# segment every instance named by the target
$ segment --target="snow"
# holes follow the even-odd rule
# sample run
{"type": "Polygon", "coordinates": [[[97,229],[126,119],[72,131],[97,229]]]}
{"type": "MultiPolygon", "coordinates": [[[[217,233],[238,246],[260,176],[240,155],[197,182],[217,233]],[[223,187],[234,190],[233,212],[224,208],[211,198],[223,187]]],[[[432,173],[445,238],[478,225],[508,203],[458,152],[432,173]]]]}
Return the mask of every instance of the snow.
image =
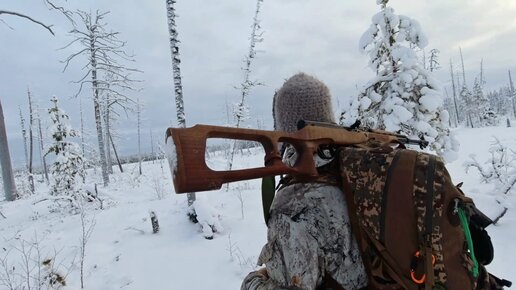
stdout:
{"type": "Polygon", "coordinates": [[[173,177],[176,172],[177,172],[177,157],[175,144],[173,141],[171,136],[167,137],[164,151],[169,164],[171,171],[173,177]]]}
{"type": "MultiPolygon", "coordinates": [[[[85,289],[96,290],[127,289],[221,289],[239,289],[242,280],[248,272],[254,269],[256,260],[266,239],[266,227],[263,221],[260,192],[260,180],[252,180],[231,184],[228,191],[224,189],[208,192],[198,192],[196,209],[199,219],[210,224],[217,224],[217,231],[212,240],[205,239],[200,226],[189,221],[186,195],[175,195],[167,160],[143,162],[143,175],[138,175],[138,164],[124,164],[124,173],[115,172],[108,187],[102,187],[102,177],[89,170],[85,187],[94,192],[94,184],[98,184],[98,195],[109,203],[103,211],[92,206],[86,206],[86,224],[96,221],[92,235],[86,246],[85,273],[85,289]],[[160,232],[153,235],[149,211],[154,211],[159,219],[160,232]],[[160,185],[166,190],[161,199],[156,191],[160,185]],[[242,219],[239,193],[243,201],[244,216],[242,219]]],[[[80,289],[80,279],[78,266],[81,231],[81,216],[49,211],[50,201],[41,201],[49,190],[44,183],[37,183],[37,194],[12,202],[0,201],[0,210],[7,218],[0,217],[0,258],[8,257],[9,262],[19,265],[21,254],[14,247],[20,248],[21,240],[33,241],[36,236],[43,256],[53,255],[55,249],[58,253],[55,265],[66,277],[67,289],[80,289]],[[70,266],[75,257],[74,268],[70,266]]],[[[493,198],[491,185],[481,183],[479,176],[473,169],[466,173],[464,164],[473,153],[481,164],[490,158],[489,148],[495,137],[510,148],[516,148],[516,128],[489,127],[472,129],[459,129],[453,132],[462,144],[456,160],[446,165],[455,183],[464,182],[463,189],[489,217],[495,218],[503,209],[493,198]]],[[[509,208],[507,215],[502,218],[497,226],[488,227],[495,249],[495,260],[487,269],[496,275],[516,282],[516,276],[512,264],[516,250],[516,211],[514,207],[514,195],[503,201],[509,208]]],[[[263,152],[251,151],[235,157],[235,162],[244,167],[259,167],[263,161],[263,152]]],[[[224,153],[210,153],[208,161],[212,164],[226,165],[224,153]]]]}

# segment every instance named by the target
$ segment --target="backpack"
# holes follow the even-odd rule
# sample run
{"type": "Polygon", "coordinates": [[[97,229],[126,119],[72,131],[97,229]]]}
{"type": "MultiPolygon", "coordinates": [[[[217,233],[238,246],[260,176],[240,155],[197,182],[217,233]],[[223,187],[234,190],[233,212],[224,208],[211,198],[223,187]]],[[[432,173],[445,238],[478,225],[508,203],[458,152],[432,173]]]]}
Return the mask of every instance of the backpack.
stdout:
{"type": "MultiPolygon", "coordinates": [[[[338,157],[342,187],[348,204],[352,229],[356,237],[369,280],[367,289],[384,290],[446,289],[451,290],[496,290],[512,284],[508,281],[499,279],[487,272],[484,266],[493,260],[493,249],[491,241],[484,228],[493,222],[476,208],[471,198],[466,197],[458,186],[454,186],[441,158],[434,155],[401,148],[380,147],[364,148],[348,147],[341,148],[338,157]]],[[[326,285],[332,285],[331,289],[341,289],[331,277],[325,277],[326,285]]]]}

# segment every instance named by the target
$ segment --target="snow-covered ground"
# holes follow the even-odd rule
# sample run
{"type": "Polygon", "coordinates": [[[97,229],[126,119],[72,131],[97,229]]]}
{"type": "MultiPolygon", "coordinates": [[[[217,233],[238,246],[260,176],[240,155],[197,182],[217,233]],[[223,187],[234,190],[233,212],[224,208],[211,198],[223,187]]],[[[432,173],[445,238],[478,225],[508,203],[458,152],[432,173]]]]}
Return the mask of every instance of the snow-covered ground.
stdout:
{"type": "MultiPolygon", "coordinates": [[[[84,281],[85,289],[238,289],[244,276],[255,267],[255,261],[266,239],[266,227],[263,221],[259,179],[232,184],[227,191],[225,187],[217,191],[197,193],[197,198],[209,217],[210,211],[217,214],[223,230],[217,232],[212,240],[204,239],[199,226],[191,223],[187,218],[186,196],[174,194],[167,161],[156,161],[143,163],[143,176],[138,176],[138,164],[126,164],[124,173],[115,173],[111,178],[111,184],[106,189],[99,185],[99,196],[104,199],[104,210],[96,209],[91,204],[86,208],[85,225],[87,230],[93,224],[93,230],[85,248],[84,281]],[[160,232],[153,235],[149,213],[150,209],[155,211],[159,219],[160,232]]],[[[55,256],[54,266],[66,277],[67,289],[80,289],[80,249],[82,232],[81,216],[49,211],[50,201],[41,201],[49,190],[44,183],[38,183],[38,194],[13,202],[0,202],[0,211],[6,218],[0,217],[0,279],[10,273],[13,280],[18,280],[27,285],[22,253],[35,259],[39,248],[40,260],[55,256]]],[[[473,170],[466,175],[463,164],[470,154],[476,154],[479,161],[486,161],[489,155],[488,149],[494,135],[511,148],[516,148],[516,128],[460,129],[456,131],[461,147],[459,159],[447,166],[455,182],[464,181],[464,189],[489,216],[494,217],[502,210],[490,193],[493,187],[480,183],[478,174],[473,170]]],[[[495,260],[487,269],[503,278],[516,281],[516,275],[511,263],[516,252],[516,214],[514,208],[509,208],[507,215],[502,218],[498,226],[490,226],[489,231],[495,246],[495,260]]],[[[260,166],[264,156],[255,152],[237,156],[238,168],[260,166]]],[[[214,155],[208,159],[212,168],[223,168],[224,159],[223,155],[214,155]]],[[[88,171],[87,187],[92,189],[94,183],[102,183],[99,175],[88,171]]],[[[28,261],[30,267],[36,266],[34,262],[28,261]]],[[[31,271],[33,276],[37,274],[37,268],[31,271]]],[[[0,289],[8,289],[0,284],[0,289]]]]}

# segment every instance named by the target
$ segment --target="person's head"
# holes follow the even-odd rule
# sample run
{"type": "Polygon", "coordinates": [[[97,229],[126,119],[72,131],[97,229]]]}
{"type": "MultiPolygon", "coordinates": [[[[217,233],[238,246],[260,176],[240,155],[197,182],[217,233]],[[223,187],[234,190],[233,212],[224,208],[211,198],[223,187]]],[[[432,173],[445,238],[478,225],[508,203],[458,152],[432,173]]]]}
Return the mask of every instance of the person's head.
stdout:
{"type": "Polygon", "coordinates": [[[273,107],[274,129],[282,131],[293,132],[297,130],[297,124],[299,120],[304,120],[335,123],[330,92],[326,85],[314,77],[303,73],[298,73],[287,80],[279,90],[275,93],[273,101],[273,107]]]}

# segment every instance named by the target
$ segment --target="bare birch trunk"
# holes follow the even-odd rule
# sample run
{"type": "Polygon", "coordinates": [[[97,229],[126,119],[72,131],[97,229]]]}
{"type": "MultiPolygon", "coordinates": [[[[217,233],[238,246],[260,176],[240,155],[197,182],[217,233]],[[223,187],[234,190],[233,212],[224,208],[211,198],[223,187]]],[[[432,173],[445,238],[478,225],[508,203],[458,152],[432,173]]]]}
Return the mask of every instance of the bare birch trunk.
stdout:
{"type": "Polygon", "coordinates": [[[29,184],[31,193],[34,194],[35,192],[34,178],[33,171],[33,132],[34,120],[32,103],[32,99],[30,91],[28,90],[29,114],[29,157],[28,164],[29,184]]]}
{"type": "MultiPolygon", "coordinates": [[[[84,159],[86,155],[85,151],[84,132],[84,124],[83,113],[82,102],[82,98],[80,98],[80,122],[81,130],[81,145],[82,155],[84,159]]],[[[86,174],[86,162],[82,162],[83,170],[86,174]]],[[[87,182],[86,181],[86,175],[85,173],[82,177],[83,183],[87,182]]]]}
{"type": "Polygon", "coordinates": [[[91,66],[93,94],[95,119],[96,125],[97,134],[99,150],[100,160],[102,169],[102,173],[103,181],[105,188],[109,183],[109,177],[108,173],[107,162],[105,154],[105,146],[102,125],[101,106],[99,96],[99,90],[98,86],[96,66],[97,66],[96,59],[96,52],[94,40],[95,39],[94,34],[90,35],[90,40],[91,66]]]}
{"type": "Polygon", "coordinates": [[[109,135],[110,143],[111,143],[114,154],[117,161],[117,163],[119,167],[120,172],[123,173],[123,169],[120,159],[119,159],[117,151],[111,135],[109,135]]]}
{"type": "MultiPolygon", "coordinates": [[[[175,12],[174,5],[176,1],[174,0],[166,0],[166,4],[168,24],[170,44],[172,60],[173,77],[175,97],[176,108],[178,127],[182,128],[186,127],[186,122],[185,118],[183,96],[181,79],[180,64],[178,41],[178,35],[175,20],[176,15],[175,12]]],[[[195,193],[187,193],[187,198],[189,207],[194,203],[196,198],[195,193]]]]}
{"type": "MultiPolygon", "coordinates": [[[[41,157],[42,164],[44,172],[44,174],[47,184],[49,184],[49,179],[48,170],[46,162],[46,154],[40,153],[41,157]]],[[[42,128],[41,123],[41,119],[39,116],[38,121],[38,130],[40,142],[40,148],[41,152],[45,152],[44,146],[42,128]]]]}
{"type": "Polygon", "coordinates": [[[34,193],[33,189],[31,186],[31,177],[29,171],[29,161],[28,146],[28,142],[27,131],[25,125],[25,120],[22,113],[21,107],[19,107],[20,124],[21,128],[23,143],[24,147],[25,163],[25,169],[27,173],[27,181],[29,185],[29,190],[30,194],[34,193]]]}
{"type": "Polygon", "coordinates": [[[3,113],[3,109],[0,100],[0,163],[2,171],[3,184],[5,197],[6,201],[14,201],[18,196],[18,195],[14,178],[10,156],[7,137],[5,126],[5,122],[3,113]]]}
{"type": "MultiPolygon", "coordinates": [[[[237,120],[236,127],[239,128],[242,122],[246,116],[242,115],[245,111],[245,102],[251,88],[257,84],[250,80],[251,67],[252,61],[256,55],[256,51],[255,49],[256,43],[261,41],[261,34],[258,33],[259,28],[259,24],[258,15],[260,11],[260,5],[263,0],[257,0],[256,8],[255,12],[250,40],[249,52],[245,59],[245,67],[243,68],[244,74],[244,80],[241,85],[241,99],[238,105],[238,111],[236,115],[237,120]]],[[[233,170],[232,169],[235,152],[237,151],[236,141],[234,141],[231,150],[229,164],[229,171],[233,170]]]]}
{"type": "Polygon", "coordinates": [[[155,154],[154,151],[153,134],[152,129],[148,130],[150,131],[150,140],[151,150],[151,154],[153,162],[154,165],[156,159],[157,159],[155,154]]]}
{"type": "Polygon", "coordinates": [[[142,175],[142,166],[141,147],[141,136],[140,132],[141,122],[140,116],[141,114],[141,108],[140,103],[138,98],[137,103],[137,127],[138,145],[138,153],[139,175],[142,175]]]}
{"type": "Polygon", "coordinates": [[[462,51],[460,47],[459,48],[460,53],[462,68],[463,84],[463,86],[466,86],[466,78],[464,64],[462,51]]]}
{"type": "Polygon", "coordinates": [[[456,94],[457,96],[457,90],[456,90],[454,74],[453,65],[451,59],[450,60],[450,69],[452,85],[453,95],[454,106],[456,115],[456,128],[458,125],[461,121],[458,109],[457,99],[456,94]]]}
{"type": "Polygon", "coordinates": [[[509,78],[510,92],[512,100],[512,105],[514,117],[516,118],[516,94],[514,90],[514,87],[512,79],[510,69],[508,72],[509,78]]]}
{"type": "Polygon", "coordinates": [[[110,112],[109,103],[110,101],[109,94],[110,93],[106,94],[105,110],[104,114],[105,124],[105,139],[106,145],[105,143],[106,153],[106,161],[108,165],[108,172],[109,174],[113,174],[113,167],[112,169],[113,163],[111,153],[111,137],[110,128],[111,130],[110,117],[111,119],[110,112]]]}

